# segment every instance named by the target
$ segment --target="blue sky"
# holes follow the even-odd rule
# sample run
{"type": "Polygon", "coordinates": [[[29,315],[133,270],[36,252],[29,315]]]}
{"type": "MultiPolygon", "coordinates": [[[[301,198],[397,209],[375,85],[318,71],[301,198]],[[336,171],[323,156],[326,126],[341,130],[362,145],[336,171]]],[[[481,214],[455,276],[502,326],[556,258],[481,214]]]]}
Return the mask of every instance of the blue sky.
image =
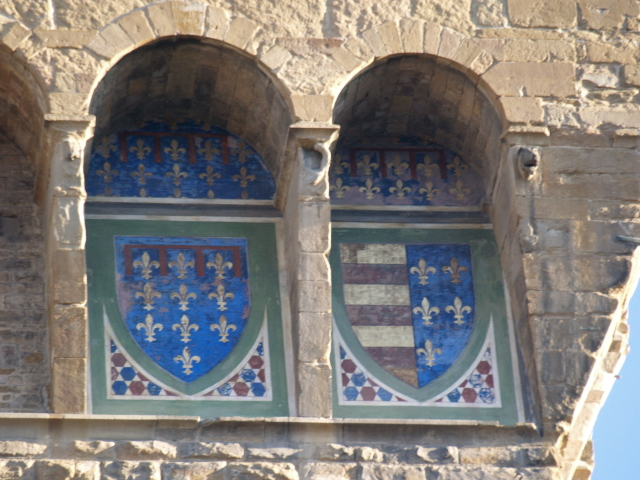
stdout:
{"type": "Polygon", "coordinates": [[[637,465],[640,452],[640,411],[638,407],[640,395],[640,340],[640,287],[634,294],[629,307],[630,344],[631,350],[620,373],[621,378],[617,380],[608,398],[599,415],[594,429],[595,469],[591,480],[632,479],[640,478],[637,465]]]}

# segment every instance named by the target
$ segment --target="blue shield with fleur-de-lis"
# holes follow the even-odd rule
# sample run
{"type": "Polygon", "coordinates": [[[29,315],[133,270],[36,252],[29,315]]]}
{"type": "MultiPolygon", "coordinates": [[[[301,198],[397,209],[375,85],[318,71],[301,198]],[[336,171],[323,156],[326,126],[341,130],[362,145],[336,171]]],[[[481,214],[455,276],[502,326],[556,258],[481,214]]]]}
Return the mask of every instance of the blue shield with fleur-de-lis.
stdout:
{"type": "Polygon", "coordinates": [[[458,359],[469,342],[475,323],[475,303],[471,251],[469,244],[434,244],[372,243],[341,243],[339,247],[342,284],[342,296],[348,320],[362,347],[375,362],[397,378],[416,388],[423,388],[444,374],[458,359]]]}
{"type": "Polygon", "coordinates": [[[116,283],[119,308],[126,327],[134,340],[150,359],[170,374],[184,382],[191,383],[209,372],[224,360],[236,346],[245,328],[250,309],[250,298],[246,238],[208,238],[117,236],[115,240],[116,264],[116,283]]]}

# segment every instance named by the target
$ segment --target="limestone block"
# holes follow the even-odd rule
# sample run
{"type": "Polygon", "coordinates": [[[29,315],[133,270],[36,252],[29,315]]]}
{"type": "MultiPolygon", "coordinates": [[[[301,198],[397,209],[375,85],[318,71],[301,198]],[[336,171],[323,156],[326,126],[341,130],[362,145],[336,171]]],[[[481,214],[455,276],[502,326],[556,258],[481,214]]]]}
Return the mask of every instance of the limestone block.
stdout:
{"type": "Polygon", "coordinates": [[[10,50],[15,51],[20,45],[24,41],[31,36],[31,31],[20,24],[20,23],[16,22],[2,26],[4,27],[0,31],[0,39],[4,45],[6,45],[10,50]]]}
{"type": "Polygon", "coordinates": [[[503,61],[510,62],[560,62],[565,63],[576,62],[577,58],[576,47],[574,41],[543,39],[510,39],[504,43],[503,56],[503,61]]]}
{"type": "Polygon", "coordinates": [[[544,121],[544,112],[541,106],[541,102],[539,98],[525,97],[501,97],[500,101],[504,109],[506,119],[511,122],[518,123],[538,123],[544,121]]]}
{"type": "Polygon", "coordinates": [[[205,17],[206,5],[195,2],[190,3],[175,1],[171,2],[171,6],[177,34],[202,36],[204,32],[205,24],[205,17]]]}
{"type": "Polygon", "coordinates": [[[188,443],[181,443],[179,447],[179,454],[181,458],[193,458],[206,459],[210,458],[217,459],[239,459],[244,457],[244,449],[239,443],[222,443],[190,442],[188,443]]]}
{"type": "Polygon", "coordinates": [[[451,465],[438,468],[438,479],[447,480],[482,480],[486,479],[497,480],[558,480],[561,478],[556,468],[512,468],[484,466],[473,466],[475,467],[451,465]]]}
{"type": "MultiPolygon", "coordinates": [[[[623,68],[623,73],[624,83],[627,85],[640,86],[640,66],[636,65],[625,65],[623,68]]],[[[609,85],[607,84],[602,86],[612,87],[616,87],[619,85],[615,84],[609,85]]]]}
{"type": "Polygon", "coordinates": [[[346,446],[340,444],[332,443],[330,444],[318,446],[316,453],[316,456],[319,460],[336,462],[334,461],[344,462],[353,461],[355,458],[355,447],[346,446]]]}
{"type": "MultiPolygon", "coordinates": [[[[588,87],[592,85],[601,88],[618,88],[620,84],[620,67],[613,65],[584,65],[582,68],[582,73],[581,77],[583,81],[583,85],[588,87]]],[[[624,71],[624,77],[627,84],[636,85],[627,81],[627,68],[631,68],[630,72],[633,71],[634,66],[625,66],[624,71]]]]}
{"type": "Polygon", "coordinates": [[[299,308],[300,312],[314,312],[318,313],[329,312],[331,309],[331,284],[326,281],[299,281],[299,308]]]}
{"type": "Polygon", "coordinates": [[[136,45],[133,41],[122,28],[119,24],[112,24],[107,27],[89,43],[86,45],[89,49],[108,59],[110,59],[117,55],[125,53],[136,45]]]}
{"type": "Polygon", "coordinates": [[[307,121],[330,122],[332,118],[332,113],[333,97],[329,95],[292,95],[291,99],[294,107],[294,111],[297,118],[302,121],[307,121]]]}
{"type": "Polygon", "coordinates": [[[302,465],[301,470],[301,480],[355,480],[357,477],[356,463],[332,463],[310,462],[302,465]]]}
{"type": "Polygon", "coordinates": [[[567,198],[560,199],[549,197],[538,197],[534,199],[530,199],[519,197],[516,200],[516,212],[522,217],[528,217],[533,214],[534,218],[565,219],[572,219],[581,220],[586,219],[589,211],[588,205],[584,200],[567,198]]]}
{"type": "Polygon", "coordinates": [[[435,23],[427,22],[425,24],[424,40],[424,44],[423,48],[425,53],[437,55],[440,46],[441,36],[443,29],[441,25],[435,23]]]}
{"type": "Polygon", "coordinates": [[[257,462],[253,463],[230,463],[228,467],[229,473],[229,480],[299,480],[299,476],[293,464],[289,463],[278,463],[257,462]]]}
{"type": "Polygon", "coordinates": [[[298,381],[300,388],[300,392],[298,400],[298,407],[299,415],[303,417],[331,417],[332,407],[332,397],[327,393],[331,391],[331,382],[332,374],[330,364],[322,364],[300,363],[298,367],[298,381]]]}
{"type": "Polygon", "coordinates": [[[347,72],[351,72],[357,69],[362,63],[362,61],[354,55],[344,46],[340,46],[331,56],[334,60],[344,68],[347,72]]]}
{"type": "Polygon", "coordinates": [[[46,452],[48,447],[46,443],[23,441],[0,441],[0,456],[5,457],[9,456],[30,457],[42,457],[46,452]]]}
{"type": "Polygon", "coordinates": [[[84,224],[84,200],[78,197],[59,197],[55,196],[52,207],[53,213],[51,221],[57,246],[61,248],[70,248],[79,249],[84,248],[86,238],[84,224]]]}
{"type": "Polygon", "coordinates": [[[30,36],[26,41],[22,42],[17,50],[17,52],[27,60],[30,60],[41,53],[47,48],[44,42],[35,36],[30,36]]]}
{"type": "Polygon", "coordinates": [[[177,452],[177,447],[169,443],[160,441],[152,440],[154,441],[138,441],[124,442],[117,447],[118,457],[124,459],[155,459],[176,458],[177,452]]]}
{"type": "Polygon", "coordinates": [[[87,307],[55,305],[53,312],[53,322],[50,331],[51,356],[55,357],[76,358],[84,358],[87,354],[86,348],[87,338],[87,307]]]}
{"type": "Polygon", "coordinates": [[[36,477],[37,479],[56,480],[72,480],[75,476],[75,462],[72,460],[38,460],[35,465],[36,477]]]}
{"type": "Polygon", "coordinates": [[[72,480],[98,480],[100,477],[100,466],[99,462],[95,461],[76,461],[74,467],[75,465],[75,475],[72,480]]]}
{"type": "Polygon", "coordinates": [[[627,16],[630,17],[637,17],[640,12],[637,2],[633,1],[620,1],[613,3],[601,0],[578,0],[582,20],[591,28],[595,30],[604,29],[615,29],[622,28],[627,16]]]}
{"type": "Polygon", "coordinates": [[[591,219],[596,220],[619,220],[632,221],[636,222],[640,221],[640,204],[633,202],[625,202],[601,200],[597,200],[588,202],[588,211],[591,219]]]}
{"type": "Polygon", "coordinates": [[[412,16],[419,18],[445,26],[459,32],[470,32],[476,28],[471,21],[471,10],[472,0],[460,0],[453,2],[449,0],[415,0],[412,4],[413,7],[412,16]]]}
{"type": "Polygon", "coordinates": [[[576,92],[574,82],[574,69],[572,64],[564,63],[517,63],[503,62],[495,65],[483,75],[483,79],[487,82],[497,95],[506,96],[554,96],[559,97],[574,96],[576,92]]]}
{"type": "Polygon", "coordinates": [[[388,21],[376,28],[381,40],[383,43],[388,54],[403,53],[403,48],[402,44],[396,23],[392,21],[388,21]]]}
{"type": "Polygon", "coordinates": [[[442,32],[441,39],[438,51],[438,55],[445,58],[452,59],[456,53],[459,46],[462,41],[465,37],[461,34],[450,29],[445,27],[442,32]]]}
{"type": "Polygon", "coordinates": [[[156,38],[161,37],[175,35],[176,31],[175,21],[173,15],[173,10],[171,4],[167,2],[150,5],[147,9],[147,15],[156,38]]]}
{"type": "Polygon", "coordinates": [[[557,449],[553,447],[548,447],[533,447],[525,449],[525,464],[529,466],[557,466],[558,464],[556,457],[558,454],[557,449]]]}
{"type": "Polygon", "coordinates": [[[508,22],[505,12],[505,4],[499,0],[475,0],[472,8],[474,8],[476,13],[476,21],[478,25],[488,27],[496,27],[505,26],[508,22]]]}
{"type": "Polygon", "coordinates": [[[122,461],[101,462],[101,480],[127,480],[131,479],[140,480],[161,480],[160,466],[158,462],[144,462],[122,461]]]}
{"type": "Polygon", "coordinates": [[[98,32],[94,30],[50,30],[39,28],[34,30],[34,34],[49,48],[81,48],[86,45],[95,37],[98,32]]]}
{"type": "Polygon", "coordinates": [[[425,467],[421,466],[407,465],[389,465],[367,464],[361,464],[360,477],[359,475],[360,480],[394,480],[401,477],[404,480],[425,480],[426,476],[425,467]]]}
{"type": "Polygon", "coordinates": [[[249,448],[247,451],[247,458],[251,459],[274,460],[291,460],[298,459],[304,451],[303,449],[279,447],[281,448],[276,447],[272,448],[249,448]]]}
{"type": "Polygon", "coordinates": [[[495,60],[493,56],[488,52],[486,50],[482,50],[480,54],[472,61],[470,67],[469,65],[470,70],[479,75],[481,75],[487,71],[493,64],[495,60]]]}
{"type": "Polygon", "coordinates": [[[155,39],[155,35],[147,18],[141,10],[137,10],[132,12],[121,19],[118,23],[120,26],[138,47],[155,39]]]}
{"type": "Polygon", "coordinates": [[[586,55],[589,62],[594,63],[619,63],[624,65],[629,64],[637,64],[640,57],[640,52],[636,46],[630,43],[622,42],[586,42],[586,55]]]}
{"type": "Polygon", "coordinates": [[[522,464],[524,459],[524,454],[522,450],[508,447],[483,447],[479,448],[459,448],[459,455],[460,463],[465,464],[490,464],[504,466],[517,466],[522,464]]]}
{"type": "Polygon", "coordinates": [[[331,211],[329,202],[314,203],[308,202],[301,202],[298,207],[299,219],[299,227],[298,236],[301,252],[312,252],[327,253],[330,248],[330,217],[331,211]]]}
{"type": "Polygon", "coordinates": [[[365,41],[375,56],[380,57],[387,56],[387,51],[384,42],[380,36],[379,32],[375,29],[370,29],[362,33],[362,37],[365,41]]]}
{"type": "Polygon", "coordinates": [[[586,107],[579,109],[579,115],[581,120],[587,124],[594,127],[606,124],[618,126],[624,128],[640,128],[640,112],[635,108],[627,108],[627,106],[619,107],[603,107],[586,107]]]}
{"type": "Polygon", "coordinates": [[[575,295],[573,292],[537,291],[528,291],[526,295],[528,312],[532,315],[567,314],[573,314],[575,309],[575,295]]]}
{"type": "Polygon", "coordinates": [[[331,347],[332,318],[330,313],[299,312],[299,360],[303,362],[318,363],[328,363],[331,347]]]}
{"type": "Polygon", "coordinates": [[[292,56],[291,52],[279,45],[274,45],[271,49],[267,51],[264,55],[260,57],[260,61],[272,70],[276,69],[287,62],[292,56]]]}
{"type": "Polygon", "coordinates": [[[2,480],[31,480],[35,479],[35,475],[34,460],[0,459],[0,473],[2,480]]]}
{"type": "Polygon", "coordinates": [[[214,6],[209,6],[207,10],[206,19],[206,37],[220,40],[224,39],[229,27],[230,21],[225,10],[214,6]]]}
{"type": "Polygon", "coordinates": [[[509,17],[513,25],[524,27],[544,27],[571,28],[576,26],[577,22],[577,10],[575,0],[508,0],[508,9],[509,17]]]}
{"type": "Polygon", "coordinates": [[[298,280],[319,281],[330,281],[328,257],[323,253],[310,253],[302,252],[300,255],[300,262],[298,272],[298,280]]]}
{"type": "Polygon", "coordinates": [[[55,250],[52,256],[51,279],[54,291],[54,299],[55,303],[63,305],[68,304],[81,304],[86,302],[86,270],[84,250],[55,250]]]}
{"type": "Polygon", "coordinates": [[[53,114],[72,115],[86,115],[88,107],[88,99],[86,94],[80,93],[49,93],[49,102],[50,108],[49,113],[53,114]]]}
{"type": "Polygon", "coordinates": [[[370,447],[357,447],[356,450],[356,460],[359,462],[371,462],[380,463],[384,461],[384,453],[378,449],[370,447]]]}
{"type": "Polygon", "coordinates": [[[85,413],[86,405],[86,360],[79,358],[54,358],[52,366],[52,387],[51,391],[52,407],[53,413],[85,413]]]}
{"type": "Polygon", "coordinates": [[[225,470],[226,462],[197,462],[193,463],[166,463],[162,465],[162,476],[166,479],[178,479],[201,480],[226,480],[225,470]]]}
{"type": "Polygon", "coordinates": [[[75,440],[73,443],[73,455],[76,456],[80,455],[83,456],[85,455],[97,458],[112,458],[115,454],[115,442],[107,441],[85,441],[75,440]]]}
{"type": "Polygon", "coordinates": [[[424,22],[420,20],[409,18],[402,18],[399,23],[400,35],[404,52],[409,53],[423,53],[424,37],[424,22]]]}
{"type": "Polygon", "coordinates": [[[415,455],[426,463],[448,464],[449,463],[458,463],[459,459],[459,452],[457,447],[429,447],[417,446],[415,450],[415,455]]]}
{"type": "Polygon", "coordinates": [[[226,43],[233,45],[241,49],[244,49],[254,36],[258,29],[258,25],[254,22],[244,17],[236,17],[231,23],[224,39],[226,43]]]}
{"type": "Polygon", "coordinates": [[[370,61],[373,57],[373,53],[366,43],[360,38],[355,37],[348,40],[344,45],[347,50],[357,58],[361,59],[365,63],[370,61]]]}
{"type": "Polygon", "coordinates": [[[468,68],[476,60],[483,51],[482,47],[473,41],[465,37],[461,42],[452,58],[453,61],[468,68]]]}

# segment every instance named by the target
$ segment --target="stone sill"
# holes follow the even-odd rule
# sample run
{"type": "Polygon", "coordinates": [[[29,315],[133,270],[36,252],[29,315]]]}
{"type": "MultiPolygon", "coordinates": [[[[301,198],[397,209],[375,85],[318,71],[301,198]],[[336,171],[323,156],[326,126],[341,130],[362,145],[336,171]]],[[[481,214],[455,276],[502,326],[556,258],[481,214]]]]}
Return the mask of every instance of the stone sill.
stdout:
{"type": "MultiPolygon", "coordinates": [[[[464,427],[475,426],[500,426],[498,421],[446,420],[408,419],[352,419],[308,417],[226,417],[204,418],[196,416],[148,415],[117,415],[95,414],[13,413],[0,413],[0,423],[4,420],[47,420],[114,421],[169,421],[207,425],[218,423],[232,422],[243,423],[282,423],[305,424],[329,424],[333,425],[350,424],[375,425],[381,424],[386,425],[413,425],[436,426],[460,426],[464,427]]],[[[534,424],[517,424],[518,429],[524,426],[535,430],[534,424]]]]}

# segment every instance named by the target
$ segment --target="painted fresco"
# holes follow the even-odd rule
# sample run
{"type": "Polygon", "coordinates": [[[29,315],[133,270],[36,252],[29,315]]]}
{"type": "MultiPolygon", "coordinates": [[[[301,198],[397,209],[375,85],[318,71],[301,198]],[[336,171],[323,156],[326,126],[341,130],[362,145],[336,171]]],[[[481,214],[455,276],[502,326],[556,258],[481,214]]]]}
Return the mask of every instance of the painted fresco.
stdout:
{"type": "Polygon", "coordinates": [[[381,141],[341,148],[335,153],[330,174],[330,188],[332,205],[386,205],[463,206],[474,206],[482,203],[483,193],[478,179],[478,172],[453,152],[435,144],[396,139],[392,142],[381,141]]]}
{"type": "Polygon", "coordinates": [[[340,250],[343,294],[346,311],[351,326],[362,346],[372,359],[390,373],[411,386],[422,389],[449,369],[465,349],[474,327],[475,305],[470,246],[466,244],[383,244],[341,243],[340,250]]]}
{"type": "Polygon", "coordinates": [[[243,140],[223,130],[207,124],[185,119],[173,121],[152,121],[139,125],[137,129],[123,131],[96,141],[91,156],[86,179],[86,187],[88,196],[217,199],[272,200],[275,193],[275,184],[272,176],[259,154],[243,140]]]}
{"type": "Polygon", "coordinates": [[[186,383],[190,383],[208,373],[229,355],[238,342],[244,330],[250,310],[249,276],[247,260],[247,241],[241,238],[195,238],[115,236],[116,265],[116,282],[119,308],[129,333],[148,357],[170,374],[186,383]]]}

